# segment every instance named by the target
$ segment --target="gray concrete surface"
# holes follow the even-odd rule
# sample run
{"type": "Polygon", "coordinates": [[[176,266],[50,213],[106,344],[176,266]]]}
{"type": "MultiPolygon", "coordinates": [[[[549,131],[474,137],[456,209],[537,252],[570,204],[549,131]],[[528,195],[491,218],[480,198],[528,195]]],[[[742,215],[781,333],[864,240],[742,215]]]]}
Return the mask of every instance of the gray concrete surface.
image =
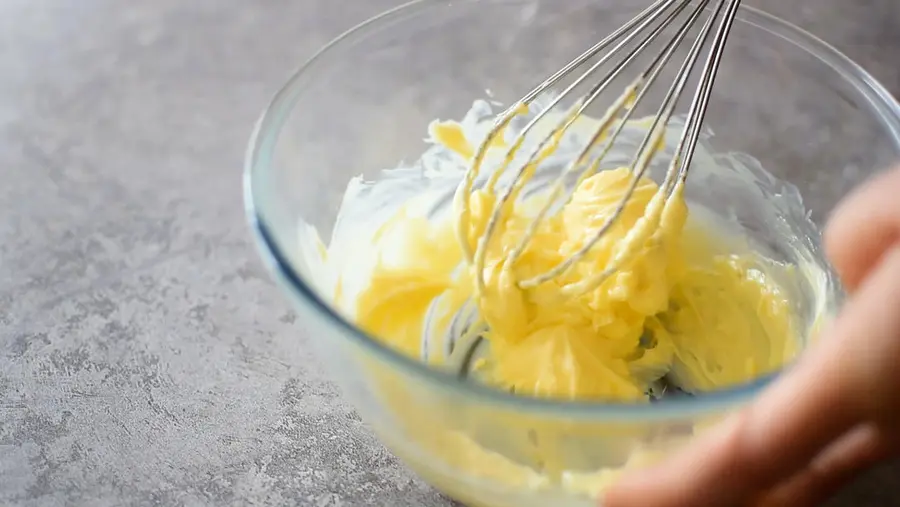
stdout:
{"type": "MultiPolygon", "coordinates": [[[[380,446],[309,355],[301,326],[262,269],[249,240],[239,203],[242,153],[253,121],[271,94],[298,63],[335,34],[395,2],[387,0],[158,0],[139,2],[112,0],[4,0],[0,5],[0,343],[0,505],[274,505],[432,507],[451,505],[410,474],[380,446]]],[[[896,93],[900,92],[900,7],[895,0],[769,0],[756,2],[817,32],[858,60],[896,93]]],[[[875,470],[839,496],[832,505],[874,506],[900,505],[900,481],[896,466],[875,470]]]]}

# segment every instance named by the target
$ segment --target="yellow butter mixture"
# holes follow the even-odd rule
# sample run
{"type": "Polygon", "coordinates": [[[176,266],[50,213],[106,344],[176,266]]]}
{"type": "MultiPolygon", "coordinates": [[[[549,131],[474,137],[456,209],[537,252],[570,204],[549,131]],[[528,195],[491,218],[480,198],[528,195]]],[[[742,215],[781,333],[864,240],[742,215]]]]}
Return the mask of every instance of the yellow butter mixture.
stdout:
{"type": "MultiPolygon", "coordinates": [[[[645,402],[661,380],[686,392],[710,391],[750,381],[777,370],[794,357],[798,346],[791,304],[771,270],[790,270],[754,254],[749,246],[687,207],[682,183],[673,184],[667,200],[653,180],[641,178],[617,221],[609,221],[632,179],[631,170],[624,168],[599,171],[580,181],[568,201],[533,227],[535,217],[548,198],[540,192],[530,197],[518,196],[501,207],[488,240],[481,244],[499,196],[495,189],[478,187],[458,201],[454,212],[436,218],[411,205],[404,207],[374,234],[371,247],[377,259],[366,286],[354,298],[356,323],[371,335],[410,356],[423,358],[423,334],[428,327],[443,338],[453,318],[467,302],[473,304],[490,352],[476,365],[481,381],[518,395],[561,399],[645,402]],[[561,265],[581,252],[583,257],[565,268],[561,265]],[[591,247],[586,249],[605,225],[607,230],[591,247]]],[[[468,162],[476,151],[458,123],[448,122],[432,125],[432,139],[468,162]]],[[[429,353],[427,360],[438,367],[448,362],[445,355],[429,353]]],[[[500,139],[491,150],[507,151],[500,139]]]]}

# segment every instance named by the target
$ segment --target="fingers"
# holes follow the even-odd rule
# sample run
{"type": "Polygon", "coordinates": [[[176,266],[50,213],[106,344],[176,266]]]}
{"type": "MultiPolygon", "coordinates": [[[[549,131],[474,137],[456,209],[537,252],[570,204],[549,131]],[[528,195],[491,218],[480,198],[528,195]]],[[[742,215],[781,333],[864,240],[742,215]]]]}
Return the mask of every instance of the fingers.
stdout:
{"type": "Polygon", "coordinates": [[[678,507],[739,505],[800,472],[824,449],[861,422],[884,420],[897,412],[897,402],[891,403],[894,386],[900,379],[900,310],[900,249],[892,248],[863,282],[829,331],[801,362],[750,406],[660,468],[648,471],[639,471],[612,488],[606,497],[604,506],[678,507]]]}
{"type": "Polygon", "coordinates": [[[900,380],[900,286],[900,244],[896,244],[881,256],[881,261],[860,284],[857,291],[845,306],[830,332],[822,337],[820,346],[813,353],[817,355],[828,355],[838,359],[838,370],[823,371],[830,384],[843,384],[839,389],[852,399],[852,410],[863,413],[865,418],[887,426],[896,425],[900,420],[897,410],[900,406],[895,387],[900,380]]]}
{"type": "Polygon", "coordinates": [[[885,434],[879,426],[872,424],[864,424],[852,430],[822,453],[805,469],[777,487],[767,492],[753,504],[757,507],[814,507],[822,504],[855,476],[895,454],[898,448],[890,435],[885,434]]]}
{"type": "Polygon", "coordinates": [[[658,469],[640,471],[616,484],[605,497],[603,507],[624,507],[638,505],[645,507],[660,507],[729,506],[740,505],[805,467],[820,448],[850,427],[854,419],[847,410],[838,409],[834,417],[821,417],[821,406],[814,406],[811,399],[840,405],[840,401],[824,389],[811,384],[807,379],[814,374],[811,367],[785,378],[777,389],[768,391],[758,402],[731,419],[658,469]]]}
{"type": "Polygon", "coordinates": [[[829,257],[848,291],[853,292],[869,270],[873,268],[886,249],[900,238],[900,170],[893,170],[878,175],[854,191],[840,204],[832,215],[825,233],[824,242],[829,257]]]}

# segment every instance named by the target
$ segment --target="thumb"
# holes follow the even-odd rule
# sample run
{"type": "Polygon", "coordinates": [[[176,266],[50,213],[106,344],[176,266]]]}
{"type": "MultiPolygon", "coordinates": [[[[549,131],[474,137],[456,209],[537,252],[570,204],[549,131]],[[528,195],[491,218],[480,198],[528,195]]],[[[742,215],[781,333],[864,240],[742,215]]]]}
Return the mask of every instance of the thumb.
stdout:
{"type": "Polygon", "coordinates": [[[833,265],[840,275],[845,289],[852,293],[878,262],[880,258],[900,237],[900,206],[898,206],[897,194],[900,189],[900,168],[878,174],[856,189],[842,201],[830,218],[824,239],[826,250],[833,265]]]}
{"type": "Polygon", "coordinates": [[[881,418],[896,411],[896,401],[891,404],[892,386],[899,380],[900,348],[900,298],[900,248],[894,247],[881,257],[880,263],[861,284],[838,318],[819,344],[778,382],[761,395],[757,401],[659,468],[640,471],[625,477],[609,491],[604,500],[603,507],[679,507],[739,505],[800,472],[824,449],[862,421],[881,418]]]}

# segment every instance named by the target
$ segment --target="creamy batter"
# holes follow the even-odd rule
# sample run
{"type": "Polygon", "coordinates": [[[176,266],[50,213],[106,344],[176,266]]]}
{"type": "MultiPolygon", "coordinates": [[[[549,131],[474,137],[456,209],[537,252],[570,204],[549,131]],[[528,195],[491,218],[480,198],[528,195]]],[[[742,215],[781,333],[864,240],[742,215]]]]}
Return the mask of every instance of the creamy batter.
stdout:
{"type": "MultiPolygon", "coordinates": [[[[356,300],[356,321],[364,330],[415,357],[419,357],[426,315],[434,300],[444,295],[446,303],[437,317],[446,321],[469,298],[476,300],[491,348],[484,377],[489,383],[522,395],[574,399],[645,400],[653,383],[670,373],[684,390],[710,390],[752,380],[779,368],[795,354],[797,342],[790,302],[766,271],[766,261],[748,250],[738,253],[728,252],[731,241],[705,223],[690,220],[680,185],[667,206],[652,210],[657,186],[651,179],[642,179],[620,218],[582,261],[552,280],[526,289],[519,284],[549,271],[579,251],[612,214],[632,178],[628,167],[599,172],[580,183],[567,205],[543,221],[514,264],[508,255],[520,243],[544,196],[513,202],[501,211],[501,225],[486,249],[484,266],[466,266],[463,249],[457,240],[453,213],[437,221],[403,208],[375,234],[374,245],[378,260],[369,283],[356,300]],[[621,258],[621,267],[600,283],[584,284],[621,258]],[[402,245],[402,251],[383,254],[384,245],[402,245]],[[482,290],[476,290],[479,272],[484,278],[482,290]]],[[[476,190],[466,206],[470,218],[468,236],[473,252],[496,202],[496,191],[476,190]]],[[[433,139],[465,159],[474,152],[459,123],[449,122],[432,125],[433,139]]]]}
{"type": "MultiPolygon", "coordinates": [[[[478,365],[478,380],[522,396],[567,399],[647,403],[663,384],[693,393],[733,386],[775,371],[793,358],[809,329],[810,316],[824,313],[822,308],[807,309],[800,320],[789,280],[825,276],[800,267],[773,262],[701,207],[688,207],[682,185],[675,184],[667,201],[652,178],[641,179],[623,213],[582,260],[563,270],[558,266],[583,248],[608,220],[632,178],[626,158],[579,181],[568,201],[563,201],[533,229],[528,228],[548,200],[547,178],[537,166],[525,169],[529,186],[498,210],[499,219],[489,242],[479,246],[497,201],[497,189],[509,182],[487,170],[502,164],[512,132],[496,140],[485,156],[486,183],[453,201],[452,194],[491,123],[489,104],[479,101],[462,122],[434,122],[429,130],[432,147],[417,165],[385,172],[378,182],[351,181],[332,241],[326,249],[310,227],[303,228],[301,245],[309,277],[334,300],[336,306],[366,332],[408,356],[420,358],[441,369],[449,363],[444,341],[452,318],[468,302],[474,302],[491,351],[478,365]]],[[[408,435],[431,456],[440,456],[450,476],[454,470],[516,488],[558,488],[596,494],[621,467],[644,463],[657,451],[626,449],[615,466],[597,468],[592,464],[572,464],[580,459],[557,440],[561,430],[515,416],[500,421],[498,414],[435,414],[414,386],[401,386],[402,377],[383,371],[373,371],[376,388],[408,435]],[[472,436],[469,422],[483,418],[483,427],[527,429],[529,436],[491,449],[472,436]]],[[[542,161],[555,175],[561,162],[573,159],[597,121],[581,118],[542,161]]],[[[645,429],[573,426],[562,433],[623,431],[623,440],[637,439],[645,429]]],[[[428,478],[450,492],[466,486],[447,483],[447,477],[428,478]]],[[[404,456],[413,466],[424,457],[404,456]]],[[[546,127],[559,120],[550,113],[546,127]]]]}

